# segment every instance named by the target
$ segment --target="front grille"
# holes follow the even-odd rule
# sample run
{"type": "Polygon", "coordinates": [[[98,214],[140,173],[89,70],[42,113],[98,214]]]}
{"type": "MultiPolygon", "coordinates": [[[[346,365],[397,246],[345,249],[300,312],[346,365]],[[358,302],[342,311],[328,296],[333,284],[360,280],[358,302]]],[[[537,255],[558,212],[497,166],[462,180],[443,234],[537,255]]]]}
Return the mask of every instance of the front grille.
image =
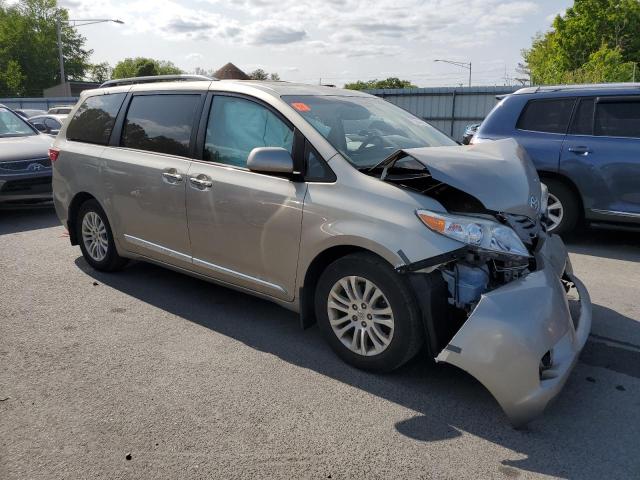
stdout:
{"type": "Polygon", "coordinates": [[[535,246],[539,234],[542,228],[541,222],[537,219],[532,219],[524,215],[504,214],[504,216],[507,222],[526,246],[535,246]]]}
{"type": "Polygon", "coordinates": [[[51,191],[51,177],[47,176],[39,177],[8,181],[4,184],[0,190],[1,193],[43,193],[51,191]]]}
{"type": "Polygon", "coordinates": [[[10,173],[15,174],[36,172],[51,168],[51,163],[50,159],[45,157],[46,158],[38,158],[7,162],[0,163],[0,173],[10,173]]]}

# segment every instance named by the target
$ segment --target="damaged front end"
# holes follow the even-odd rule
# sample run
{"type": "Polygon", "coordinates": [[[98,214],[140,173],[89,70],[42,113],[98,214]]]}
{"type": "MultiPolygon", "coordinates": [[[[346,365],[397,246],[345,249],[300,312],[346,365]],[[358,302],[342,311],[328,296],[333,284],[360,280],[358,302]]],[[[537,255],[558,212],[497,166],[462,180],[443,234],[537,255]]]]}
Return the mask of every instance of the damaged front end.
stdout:
{"type": "Polygon", "coordinates": [[[416,215],[430,230],[461,242],[459,249],[419,261],[398,266],[397,271],[408,275],[419,297],[432,353],[436,360],[452,364],[470,373],[492,393],[514,425],[523,425],[541,413],[547,404],[562,388],[588,336],[591,322],[591,306],[587,290],[573,274],[566,249],[559,237],[547,235],[542,222],[545,209],[545,191],[524,153],[513,141],[501,141],[469,148],[421,149],[399,151],[376,168],[381,180],[427,195],[440,203],[446,211],[418,210],[416,215]],[[568,292],[578,292],[577,309],[569,309],[568,292]]]}

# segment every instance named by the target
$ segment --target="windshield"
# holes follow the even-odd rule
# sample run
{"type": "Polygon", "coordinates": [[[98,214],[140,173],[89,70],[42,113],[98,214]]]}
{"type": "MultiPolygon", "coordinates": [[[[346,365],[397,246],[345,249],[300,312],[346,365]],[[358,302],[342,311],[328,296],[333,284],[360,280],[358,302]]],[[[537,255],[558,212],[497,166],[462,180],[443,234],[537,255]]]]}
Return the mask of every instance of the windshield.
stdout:
{"type": "Polygon", "coordinates": [[[5,137],[36,135],[36,132],[22,119],[16,114],[5,108],[0,108],[0,138],[5,137]]]}
{"type": "Polygon", "coordinates": [[[299,113],[349,161],[357,168],[368,168],[374,166],[399,149],[422,147],[445,146],[457,145],[456,142],[432,126],[402,109],[382,99],[369,97],[323,96],[283,96],[283,99],[299,113]]]}

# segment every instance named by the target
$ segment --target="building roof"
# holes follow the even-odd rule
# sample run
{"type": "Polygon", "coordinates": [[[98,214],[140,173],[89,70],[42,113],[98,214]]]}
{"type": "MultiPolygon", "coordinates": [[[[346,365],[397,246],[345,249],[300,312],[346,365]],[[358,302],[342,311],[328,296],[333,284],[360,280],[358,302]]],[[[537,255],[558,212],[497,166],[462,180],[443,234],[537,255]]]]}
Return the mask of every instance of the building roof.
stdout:
{"type": "Polygon", "coordinates": [[[215,72],[213,76],[218,79],[222,79],[226,80],[230,79],[243,80],[248,80],[251,78],[249,76],[233,64],[230,62],[225,65],[215,72]]]}

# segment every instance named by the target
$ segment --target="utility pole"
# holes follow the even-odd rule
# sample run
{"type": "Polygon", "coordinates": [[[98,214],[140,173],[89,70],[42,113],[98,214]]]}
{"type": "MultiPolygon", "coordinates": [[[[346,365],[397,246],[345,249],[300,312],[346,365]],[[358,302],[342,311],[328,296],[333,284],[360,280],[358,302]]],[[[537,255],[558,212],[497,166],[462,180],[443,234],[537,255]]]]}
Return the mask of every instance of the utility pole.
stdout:
{"type": "Polygon", "coordinates": [[[633,74],[633,78],[632,80],[635,84],[636,78],[636,72],[637,64],[638,63],[634,62],[633,74]]]}
{"type": "Polygon", "coordinates": [[[66,82],[64,68],[64,62],[62,46],[61,33],[61,23],[59,18],[56,19],[57,35],[57,40],[59,55],[60,82],[61,84],[66,82]]]}

